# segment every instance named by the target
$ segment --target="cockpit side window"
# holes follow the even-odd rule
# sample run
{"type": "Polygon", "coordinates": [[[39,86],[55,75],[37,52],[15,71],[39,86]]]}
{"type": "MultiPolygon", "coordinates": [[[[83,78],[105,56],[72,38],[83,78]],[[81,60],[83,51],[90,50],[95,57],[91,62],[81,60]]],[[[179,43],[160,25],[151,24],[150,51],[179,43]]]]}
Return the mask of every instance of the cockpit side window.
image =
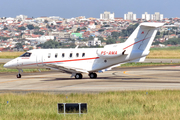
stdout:
{"type": "Polygon", "coordinates": [[[30,57],[32,53],[27,52],[22,55],[19,57],[30,57]]]}

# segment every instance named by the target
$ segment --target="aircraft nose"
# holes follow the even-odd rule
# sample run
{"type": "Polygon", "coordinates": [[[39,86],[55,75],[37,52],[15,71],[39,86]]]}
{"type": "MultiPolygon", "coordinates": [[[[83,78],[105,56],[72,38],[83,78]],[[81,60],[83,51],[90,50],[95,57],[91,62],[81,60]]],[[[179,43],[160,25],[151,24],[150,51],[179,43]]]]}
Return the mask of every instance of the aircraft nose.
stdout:
{"type": "Polygon", "coordinates": [[[9,67],[9,63],[5,63],[7,64],[3,64],[5,65],[2,67],[7,68],[9,67]]]}
{"type": "Polygon", "coordinates": [[[10,62],[7,62],[6,65],[5,63],[3,67],[6,68],[14,68],[14,65],[11,60],[10,62]]]}

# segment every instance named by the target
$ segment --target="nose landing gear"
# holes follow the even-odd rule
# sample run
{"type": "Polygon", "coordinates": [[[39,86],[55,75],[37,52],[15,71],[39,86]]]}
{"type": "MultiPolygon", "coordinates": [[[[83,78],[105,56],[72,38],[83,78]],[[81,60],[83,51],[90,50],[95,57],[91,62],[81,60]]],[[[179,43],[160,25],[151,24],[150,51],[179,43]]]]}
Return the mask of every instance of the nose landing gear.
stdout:
{"type": "Polygon", "coordinates": [[[17,78],[21,78],[21,74],[17,74],[17,78]]]}
{"type": "Polygon", "coordinates": [[[18,69],[19,72],[18,73],[16,76],[18,77],[16,78],[21,78],[20,70],[21,71],[23,72],[22,68],[21,70],[18,69]]]}

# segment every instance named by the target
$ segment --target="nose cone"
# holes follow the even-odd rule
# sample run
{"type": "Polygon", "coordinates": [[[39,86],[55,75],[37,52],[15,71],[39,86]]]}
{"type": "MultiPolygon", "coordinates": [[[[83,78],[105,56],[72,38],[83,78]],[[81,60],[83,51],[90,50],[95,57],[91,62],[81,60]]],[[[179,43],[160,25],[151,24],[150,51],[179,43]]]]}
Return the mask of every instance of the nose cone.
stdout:
{"type": "Polygon", "coordinates": [[[10,68],[14,69],[15,68],[17,63],[14,63],[13,59],[12,61],[10,61],[3,65],[5,66],[2,67],[6,68],[10,68]]]}
{"type": "Polygon", "coordinates": [[[2,67],[7,68],[10,66],[8,64],[10,63],[5,63],[7,64],[3,64],[5,65],[2,67]]]}

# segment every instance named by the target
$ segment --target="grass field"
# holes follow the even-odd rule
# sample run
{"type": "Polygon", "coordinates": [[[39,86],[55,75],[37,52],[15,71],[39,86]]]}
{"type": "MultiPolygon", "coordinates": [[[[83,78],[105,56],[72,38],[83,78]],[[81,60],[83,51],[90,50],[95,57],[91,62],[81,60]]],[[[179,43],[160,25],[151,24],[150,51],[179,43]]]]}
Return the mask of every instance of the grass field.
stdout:
{"type": "Polygon", "coordinates": [[[161,49],[163,50],[151,50],[149,56],[148,54],[147,58],[151,58],[152,59],[157,58],[162,59],[160,58],[169,59],[171,58],[172,60],[172,58],[176,59],[180,59],[180,49],[177,49],[173,50],[175,49],[171,50],[165,50],[161,49]]]}
{"type": "Polygon", "coordinates": [[[9,120],[20,120],[18,119],[25,120],[48,120],[52,119],[53,120],[57,119],[74,120],[132,120],[130,119],[137,120],[145,120],[149,119],[154,120],[159,120],[180,119],[180,90],[174,90],[150,91],[132,91],[110,92],[101,93],[71,94],[56,94],[40,93],[18,94],[12,94],[8,93],[4,94],[0,94],[0,119],[9,120]],[[62,114],[57,114],[57,103],[88,103],[88,113],[80,116],[77,114],[68,114],[65,116],[62,114]],[[7,105],[7,101],[9,102],[7,105]]]}
{"type": "Polygon", "coordinates": [[[24,53],[26,52],[0,52],[0,58],[14,58],[18,57],[24,53]]]}

